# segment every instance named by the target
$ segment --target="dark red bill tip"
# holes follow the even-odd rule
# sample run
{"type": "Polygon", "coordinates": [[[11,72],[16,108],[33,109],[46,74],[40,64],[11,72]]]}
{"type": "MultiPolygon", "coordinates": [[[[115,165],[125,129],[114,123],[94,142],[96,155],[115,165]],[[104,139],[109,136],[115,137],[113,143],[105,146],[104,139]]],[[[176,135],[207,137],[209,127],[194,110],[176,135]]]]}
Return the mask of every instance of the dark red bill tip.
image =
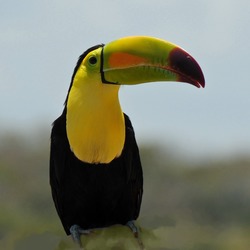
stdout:
{"type": "Polygon", "coordinates": [[[203,73],[199,65],[194,58],[185,51],[179,48],[176,48],[171,51],[169,59],[170,61],[170,66],[173,71],[179,75],[179,79],[177,80],[189,83],[199,88],[200,86],[205,87],[205,81],[203,73]]]}

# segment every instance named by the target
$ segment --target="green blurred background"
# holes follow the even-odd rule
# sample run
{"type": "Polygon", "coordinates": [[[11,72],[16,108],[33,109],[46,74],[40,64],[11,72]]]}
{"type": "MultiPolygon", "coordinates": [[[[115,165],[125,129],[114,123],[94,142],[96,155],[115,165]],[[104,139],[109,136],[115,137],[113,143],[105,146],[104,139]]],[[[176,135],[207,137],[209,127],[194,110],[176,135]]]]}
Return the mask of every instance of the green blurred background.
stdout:
{"type": "MultiPolygon", "coordinates": [[[[159,144],[148,144],[140,145],[142,161],[144,170],[145,187],[141,213],[138,223],[142,230],[142,238],[147,249],[198,250],[248,250],[250,243],[250,215],[249,211],[250,205],[250,158],[235,156],[214,160],[189,161],[179,157],[178,153],[159,144]]],[[[48,176],[49,138],[49,132],[39,131],[30,138],[19,134],[7,134],[1,136],[0,151],[0,239],[1,249],[12,249],[16,250],[33,249],[75,249],[70,237],[66,237],[54,208],[51,197],[48,176]]],[[[127,228],[117,226],[112,229],[101,230],[94,235],[85,238],[87,249],[134,249],[138,249],[133,241],[133,237],[127,228]]]]}

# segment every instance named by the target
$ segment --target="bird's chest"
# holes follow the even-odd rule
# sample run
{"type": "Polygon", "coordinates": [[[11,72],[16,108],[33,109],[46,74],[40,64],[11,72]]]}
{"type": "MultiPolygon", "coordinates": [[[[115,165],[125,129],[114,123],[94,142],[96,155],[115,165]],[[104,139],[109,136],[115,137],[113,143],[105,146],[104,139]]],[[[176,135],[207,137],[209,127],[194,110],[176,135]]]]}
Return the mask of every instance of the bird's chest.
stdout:
{"type": "Polygon", "coordinates": [[[102,84],[98,84],[95,82],[83,84],[82,81],[75,80],[69,92],[66,108],[66,132],[70,147],[75,156],[81,161],[94,164],[101,163],[109,163],[115,158],[120,156],[124,145],[125,137],[125,127],[124,116],[119,103],[118,94],[119,87],[109,86],[102,84]]]}

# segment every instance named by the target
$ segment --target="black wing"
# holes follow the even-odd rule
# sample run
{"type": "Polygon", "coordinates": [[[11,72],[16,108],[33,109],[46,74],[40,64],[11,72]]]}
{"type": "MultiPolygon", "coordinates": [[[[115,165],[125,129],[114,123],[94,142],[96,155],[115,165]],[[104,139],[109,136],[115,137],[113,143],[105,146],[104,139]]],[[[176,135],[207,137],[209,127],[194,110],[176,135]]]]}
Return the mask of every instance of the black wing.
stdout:
{"type": "Polygon", "coordinates": [[[63,183],[65,176],[66,160],[68,152],[68,146],[69,148],[68,140],[66,134],[66,117],[64,112],[58,119],[54,121],[51,134],[50,160],[50,183],[51,187],[52,195],[57,212],[60,218],[63,218],[63,209],[62,205],[63,195],[62,191],[63,183]]]}

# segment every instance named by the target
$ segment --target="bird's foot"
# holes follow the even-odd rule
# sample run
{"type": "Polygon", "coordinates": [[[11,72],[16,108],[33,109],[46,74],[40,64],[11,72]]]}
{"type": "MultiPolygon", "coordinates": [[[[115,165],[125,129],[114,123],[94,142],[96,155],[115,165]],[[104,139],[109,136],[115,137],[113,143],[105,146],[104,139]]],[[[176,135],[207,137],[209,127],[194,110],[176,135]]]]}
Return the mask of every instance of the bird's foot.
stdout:
{"type": "Polygon", "coordinates": [[[137,226],[135,225],[134,221],[128,221],[126,225],[127,226],[130,228],[134,235],[134,236],[136,239],[139,245],[140,249],[141,250],[145,250],[144,244],[143,243],[141,239],[139,234],[139,230],[137,226]]]}
{"type": "Polygon", "coordinates": [[[81,228],[80,226],[76,225],[72,225],[70,228],[70,232],[73,239],[75,243],[76,243],[81,247],[79,248],[83,249],[83,246],[81,240],[81,235],[88,235],[94,231],[90,230],[86,230],[81,228]]]}

